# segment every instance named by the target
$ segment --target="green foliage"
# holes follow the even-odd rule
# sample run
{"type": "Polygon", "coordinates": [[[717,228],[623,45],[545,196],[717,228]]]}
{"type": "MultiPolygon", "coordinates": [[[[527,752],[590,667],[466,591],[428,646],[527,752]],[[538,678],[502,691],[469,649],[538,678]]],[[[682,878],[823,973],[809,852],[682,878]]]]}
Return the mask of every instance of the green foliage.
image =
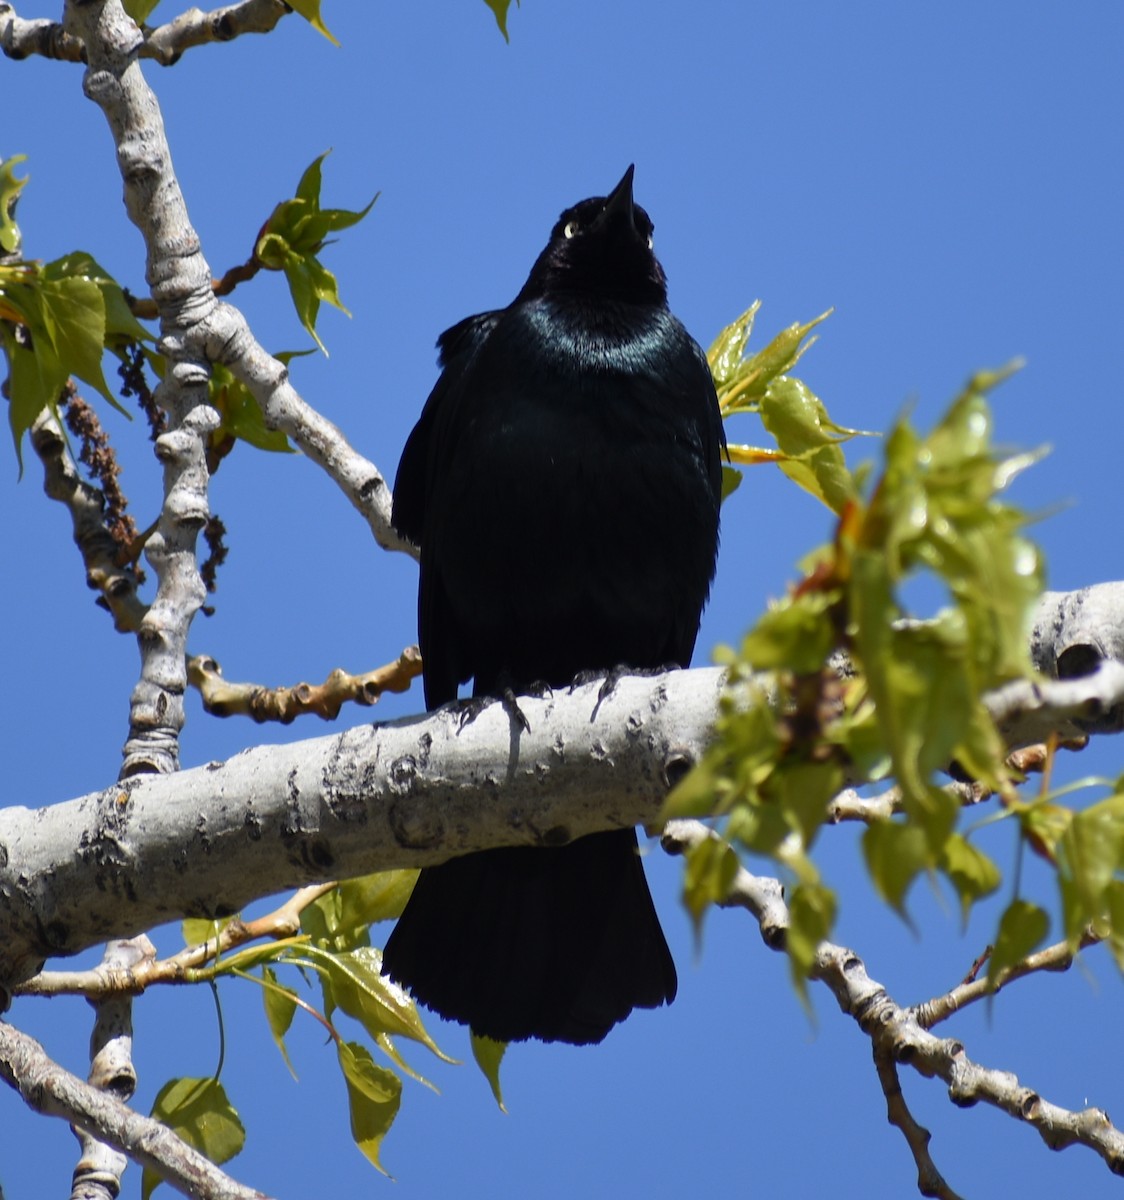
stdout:
{"type": "MultiPolygon", "coordinates": [[[[499,29],[505,40],[510,41],[507,28],[507,16],[511,0],[485,0],[485,2],[492,11],[499,29]]],[[[518,7],[519,0],[515,0],[518,7]]]]}
{"type": "Polygon", "coordinates": [[[125,412],[107,386],[101,363],[106,350],[121,352],[126,345],[153,339],[132,315],[120,286],[85,252],[75,252],[49,263],[31,262],[0,263],[0,340],[9,363],[9,420],[22,470],[22,438],[46,407],[57,415],[59,398],[71,375],[85,381],[121,412],[125,412]]]}
{"type": "Polygon", "coordinates": [[[1011,902],[1003,912],[988,964],[988,983],[994,985],[1002,971],[1012,966],[1034,950],[1045,940],[1050,923],[1048,914],[1037,905],[1022,899],[1016,899],[1011,902]]]}
{"type": "MultiPolygon", "coordinates": [[[[708,906],[726,896],[736,867],[730,847],[769,858],[790,876],[788,949],[795,983],[802,992],[818,942],[830,935],[835,916],[835,897],[819,876],[810,854],[831,800],[847,784],[896,779],[901,792],[901,815],[870,823],[862,840],[866,867],[879,894],[903,916],[910,886],[921,873],[947,880],[964,913],[999,887],[999,867],[959,830],[960,801],[938,785],[938,775],[953,763],[998,793],[1009,807],[1017,804],[1016,777],[1005,761],[1005,747],[982,702],[987,690],[1032,673],[1027,640],[1031,612],[1043,585],[1039,552],[1023,535],[1024,516],[1000,497],[1008,482],[1038,455],[1001,456],[993,449],[986,393],[1007,373],[975,376],[932,432],[922,436],[903,417],[885,440],[882,471],[867,492],[843,462],[839,441],[853,432],[836,426],[805,386],[787,375],[812,325],[794,326],[751,360],[743,354],[755,308],[721,334],[709,356],[725,410],[759,412],[784,455],[788,474],[838,513],[834,540],[807,558],[805,578],[759,620],[737,651],[724,651],[731,679],[720,709],[717,743],[669,799],[664,816],[719,814],[725,841],[711,839],[687,856],[684,901],[697,925],[708,906]],[[915,613],[905,599],[921,578],[949,601],[935,613],[915,613]],[[829,661],[837,651],[846,652],[855,674],[840,676],[829,661]]],[[[1107,803],[1051,829],[1062,870],[1063,905],[1071,938],[1112,905],[1124,841],[1124,808],[1107,803]]],[[[1039,930],[1021,909],[1009,909],[997,970],[1039,930]]]]}
{"type": "Polygon", "coordinates": [[[26,155],[15,155],[6,160],[0,160],[0,255],[10,255],[18,252],[21,242],[21,234],[14,218],[15,210],[21,190],[27,182],[27,177],[17,180],[14,175],[14,168],[19,164],[26,161],[26,155]]]}
{"type": "Polygon", "coordinates": [[[284,1040],[295,1016],[298,1004],[297,995],[294,990],[279,983],[276,974],[270,966],[263,966],[262,971],[263,986],[262,990],[263,1004],[271,1034],[294,1081],[297,1076],[288,1053],[284,1040]]]}
{"type": "Polygon", "coordinates": [[[487,1080],[497,1104],[502,1111],[507,1112],[503,1100],[499,1076],[500,1065],[508,1044],[471,1032],[470,1039],[474,1059],[487,1080]]]}
{"type": "MultiPolygon", "coordinates": [[[[376,1064],[369,1049],[344,1040],[336,1025],[339,1012],[356,1021],[376,1047],[401,1071],[429,1087],[433,1086],[406,1063],[395,1042],[401,1037],[420,1044],[444,1062],[454,1062],[434,1043],[409,995],[381,973],[382,952],[370,945],[369,925],[401,915],[418,872],[388,871],[346,882],[330,890],[302,908],[300,935],[250,945],[228,952],[206,968],[186,972],[190,982],[211,982],[224,975],[260,985],[268,1028],[291,1073],[297,1078],[284,1041],[299,1008],[323,1024],[334,1042],[346,1084],[353,1134],[360,1149],[380,1171],[379,1149],[400,1105],[401,1079],[394,1071],[376,1064]],[[280,980],[282,968],[294,969],[306,985],[314,976],[320,984],[320,1008],[302,998],[299,991],[280,980]]],[[[182,1095],[189,1101],[186,1120],[213,1107],[225,1117],[229,1103],[222,1092],[186,1086],[201,1082],[179,1080],[164,1089],[178,1102],[182,1095]]],[[[231,921],[189,920],[182,924],[188,945],[214,940],[231,921]]],[[[481,1063],[492,1087],[498,1091],[498,1056],[491,1070],[481,1063]]],[[[221,1139],[213,1144],[225,1154],[229,1143],[221,1139]]],[[[211,1142],[197,1147],[210,1156],[211,1142]]]]}
{"type": "MultiPolygon", "coordinates": [[[[810,332],[830,315],[830,310],[804,324],[797,323],[780,332],[761,350],[750,356],[746,351],[760,304],[756,301],[743,315],[722,330],[706,354],[715,380],[722,416],[756,412],[777,444],[775,451],[736,443],[728,446],[730,462],[746,465],[773,462],[791,479],[838,514],[856,495],[854,479],[847,470],[840,444],[861,433],[832,422],[823,404],[804,383],[788,374],[816,339],[810,332]]],[[[724,477],[723,500],[738,486],[728,478],[730,468],[724,477]]]]}
{"type": "Polygon", "coordinates": [[[401,1080],[392,1072],[375,1064],[368,1050],[357,1043],[339,1042],[337,1046],[338,1059],[346,1084],[353,1138],[361,1151],[380,1172],[387,1174],[380,1160],[381,1143],[397,1115],[401,1100],[401,1080]]]}
{"type": "Polygon", "coordinates": [[[321,16],[321,0],[288,0],[290,7],[312,25],[322,35],[335,45],[340,44],[324,23],[321,16]]]}
{"type": "MultiPolygon", "coordinates": [[[[212,444],[218,446],[228,439],[240,439],[262,450],[277,452],[294,452],[285,434],[267,427],[260,407],[247,388],[222,364],[214,362],[211,366],[210,397],[221,418],[221,424],[210,434],[212,444]]],[[[282,361],[286,361],[294,355],[283,353],[276,356],[282,361]]]]}
{"type": "Polygon", "coordinates": [[[321,302],[327,302],[347,314],[339,298],[336,278],[321,263],[318,256],[327,244],[328,234],[353,226],[365,217],[377,199],[377,195],[360,211],[320,208],[320,197],[322,181],[321,168],[326,152],[311,163],[302,176],[294,197],[277,205],[263,229],[255,246],[255,257],[266,269],[284,271],[297,316],[323,352],[327,352],[315,328],[321,302]]]}
{"type": "MultiPolygon", "coordinates": [[[[216,1078],[181,1078],[169,1082],[159,1091],[150,1114],[167,1126],[185,1142],[216,1164],[222,1164],[240,1153],[245,1141],[245,1130],[222,1085],[216,1078]]],[[[155,1171],[145,1167],[141,1188],[142,1200],[147,1200],[162,1179],[155,1171]]]]}

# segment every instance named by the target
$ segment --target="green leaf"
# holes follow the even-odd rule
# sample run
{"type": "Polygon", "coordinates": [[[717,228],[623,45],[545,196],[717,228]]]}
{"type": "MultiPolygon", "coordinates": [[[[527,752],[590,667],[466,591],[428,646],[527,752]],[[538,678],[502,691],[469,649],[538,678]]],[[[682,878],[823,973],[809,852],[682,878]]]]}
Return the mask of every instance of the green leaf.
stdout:
{"type": "Polygon", "coordinates": [[[340,44],[327,28],[320,15],[321,0],[287,0],[291,8],[310,23],[315,29],[334,45],[339,46],[340,44]]]}
{"type": "MultiPolygon", "coordinates": [[[[222,1085],[217,1079],[181,1078],[169,1081],[159,1092],[154,1103],[151,1115],[167,1126],[185,1142],[218,1166],[240,1153],[245,1141],[245,1130],[222,1085]]],[[[142,1182],[142,1200],[146,1200],[162,1180],[157,1173],[145,1167],[142,1182]]]]}
{"type": "Polygon", "coordinates": [[[706,353],[717,387],[726,384],[733,379],[742,361],[761,302],[756,300],[742,315],[721,330],[706,353]]]}
{"type": "Polygon", "coordinates": [[[989,961],[987,978],[989,985],[994,986],[1002,971],[1021,961],[1044,941],[1049,929],[1050,922],[1047,913],[1036,905],[1024,900],[1016,899],[1010,903],[1001,918],[993,949],[989,961]]]}
{"type": "Polygon", "coordinates": [[[384,871],[344,882],[339,885],[340,919],[341,925],[353,927],[366,926],[385,920],[395,920],[400,917],[411,895],[419,873],[415,870],[400,869],[384,871]]]}
{"type": "Polygon", "coordinates": [[[769,344],[752,356],[746,357],[745,352],[759,304],[755,302],[744,314],[720,333],[707,354],[717,389],[720,407],[724,416],[737,412],[757,411],[770,383],[793,367],[815,338],[805,341],[812,329],[830,314],[825,313],[807,323],[792,325],[775,336],[769,344]]]}
{"type": "Polygon", "coordinates": [[[737,855],[727,842],[717,835],[711,835],[692,846],[686,853],[683,892],[683,900],[692,919],[697,937],[700,933],[702,920],[709,906],[725,900],[735,879],[739,865],[737,855]]]}
{"type": "Polygon", "coordinates": [[[1119,969],[1124,973],[1124,882],[1114,879],[1108,886],[1105,897],[1104,921],[1106,925],[1110,949],[1119,969]]]}
{"type": "MultiPolygon", "coordinates": [[[[498,27],[506,42],[510,41],[507,28],[507,15],[510,5],[510,0],[485,0],[485,2],[492,11],[498,27]]],[[[518,6],[519,0],[515,0],[518,6]]]]}
{"type": "Polygon", "coordinates": [[[429,1080],[409,1065],[398,1050],[396,1045],[388,1034],[380,1033],[374,1039],[378,1046],[396,1066],[400,1070],[406,1075],[435,1092],[439,1094],[439,1089],[429,1080]]]}
{"type": "Polygon", "coordinates": [[[797,883],[788,897],[789,925],[786,934],[786,945],[793,983],[802,999],[806,1001],[807,980],[813,965],[819,944],[830,936],[836,917],[836,903],[834,893],[820,882],[797,883]]]}
{"type": "Polygon", "coordinates": [[[21,190],[27,184],[29,177],[17,180],[14,175],[14,169],[17,165],[26,161],[27,155],[14,155],[5,160],[0,160],[0,254],[9,255],[17,253],[21,244],[21,234],[14,218],[15,211],[21,190]]]}
{"type": "Polygon", "coordinates": [[[764,671],[784,669],[799,674],[812,674],[820,671],[840,639],[831,613],[841,597],[836,590],[828,591],[809,591],[780,602],[765,613],[744,640],[741,649],[741,658],[754,669],[764,671]]]}
{"type": "Polygon", "coordinates": [[[234,917],[225,917],[218,919],[196,918],[186,918],[181,922],[181,932],[185,946],[194,946],[217,938],[223,929],[232,921],[234,917]]]}
{"type": "Polygon", "coordinates": [[[269,966],[263,966],[262,975],[265,985],[262,989],[263,1004],[271,1034],[292,1077],[297,1080],[297,1075],[288,1054],[284,1039],[292,1023],[297,1007],[297,1000],[295,991],[279,983],[275,973],[269,966]]]}
{"type": "Polygon", "coordinates": [[[370,945],[368,930],[371,924],[400,917],[418,876],[417,870],[390,870],[376,873],[344,882],[305,908],[301,919],[302,929],[309,934],[315,944],[329,950],[342,951],[370,945]]]}
{"type": "Polygon", "coordinates": [[[0,333],[9,364],[9,420],[22,478],[22,438],[46,407],[57,413],[57,402],[68,377],[49,345],[44,345],[41,353],[35,353],[17,341],[4,325],[0,323],[0,333]]]}
{"type": "Polygon", "coordinates": [[[337,1047],[338,1058],[347,1088],[352,1136],[360,1150],[381,1173],[388,1174],[380,1160],[381,1143],[399,1111],[401,1094],[401,1080],[392,1072],[375,1064],[368,1049],[356,1043],[340,1042],[337,1047]]]}
{"type": "Polygon", "coordinates": [[[958,833],[952,833],[942,848],[938,863],[939,868],[948,878],[957,892],[961,905],[962,917],[966,923],[972,904],[997,890],[1001,881],[1001,874],[995,863],[958,833]]]}
{"type": "Polygon", "coordinates": [[[1075,946],[1087,926],[1102,916],[1106,908],[1109,889],[1124,861],[1124,795],[1114,795],[1074,815],[1059,843],[1060,873],[1066,939],[1075,946]]]}
{"type": "Polygon", "coordinates": [[[60,276],[78,276],[89,280],[99,286],[105,306],[105,345],[112,345],[117,342],[134,343],[155,342],[154,335],[137,320],[130,309],[123,290],[113,277],[90,255],[83,251],[75,251],[46,266],[43,272],[49,276],[55,272],[60,276]]]}
{"type": "Polygon", "coordinates": [[[56,263],[26,274],[26,282],[5,281],[0,289],[4,299],[24,316],[36,357],[46,359],[49,365],[44,368],[44,377],[55,378],[61,369],[64,381],[73,373],[92,386],[117,407],[121,407],[109,392],[101,367],[106,325],[105,303],[100,288],[92,281],[79,276],[67,276],[52,268],[56,263]]]}
{"type": "Polygon", "coordinates": [[[336,279],[320,262],[317,256],[326,244],[325,239],[328,233],[348,228],[364,218],[378,198],[377,193],[363,210],[320,209],[323,163],[326,152],[316,158],[303,173],[298,184],[296,196],[277,205],[263,229],[255,248],[255,258],[268,269],[284,271],[295,310],[302,324],[326,354],[326,349],[315,328],[321,302],[327,302],[347,313],[339,297],[336,279]]]}
{"type": "Polygon", "coordinates": [[[407,1037],[424,1045],[438,1057],[447,1062],[454,1061],[441,1051],[425,1028],[414,1003],[406,992],[381,972],[382,962],[381,950],[368,946],[362,946],[336,955],[308,946],[305,953],[326,974],[334,1004],[361,1023],[373,1039],[380,1033],[407,1037]]]}
{"type": "Polygon", "coordinates": [[[722,473],[721,503],[724,503],[740,486],[744,477],[742,472],[728,465],[722,464],[722,473]]]}
{"type": "Polygon", "coordinates": [[[801,381],[790,376],[780,376],[768,385],[761,400],[760,410],[763,424],[774,437],[784,457],[777,462],[783,472],[838,514],[857,497],[858,489],[846,465],[840,443],[853,437],[874,435],[840,426],[831,420],[821,400],[801,381]]]}
{"type": "Polygon", "coordinates": [[[496,1041],[490,1038],[477,1034],[473,1031],[470,1038],[474,1059],[487,1080],[500,1111],[507,1112],[503,1100],[499,1076],[501,1062],[507,1048],[507,1043],[496,1041]]]}
{"type": "Polygon", "coordinates": [[[863,833],[862,844],[868,871],[879,894],[902,916],[908,920],[904,905],[906,893],[917,875],[932,866],[932,855],[923,830],[914,825],[889,820],[872,823],[863,833]]]}
{"type": "Polygon", "coordinates": [[[218,444],[228,437],[235,437],[263,451],[291,453],[295,451],[282,431],[268,429],[261,408],[248,389],[223,364],[215,363],[211,367],[210,391],[211,401],[222,417],[220,426],[211,433],[212,444],[218,444]]]}

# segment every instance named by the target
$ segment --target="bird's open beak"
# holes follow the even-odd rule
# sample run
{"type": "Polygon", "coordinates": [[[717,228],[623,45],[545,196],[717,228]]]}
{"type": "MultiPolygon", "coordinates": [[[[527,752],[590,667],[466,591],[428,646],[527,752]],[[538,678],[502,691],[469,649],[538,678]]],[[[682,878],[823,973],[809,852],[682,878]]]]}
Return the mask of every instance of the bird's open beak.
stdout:
{"type": "Polygon", "coordinates": [[[633,191],[634,164],[630,164],[620,181],[606,199],[604,207],[592,223],[592,228],[596,229],[623,217],[629,227],[635,229],[633,191]]]}

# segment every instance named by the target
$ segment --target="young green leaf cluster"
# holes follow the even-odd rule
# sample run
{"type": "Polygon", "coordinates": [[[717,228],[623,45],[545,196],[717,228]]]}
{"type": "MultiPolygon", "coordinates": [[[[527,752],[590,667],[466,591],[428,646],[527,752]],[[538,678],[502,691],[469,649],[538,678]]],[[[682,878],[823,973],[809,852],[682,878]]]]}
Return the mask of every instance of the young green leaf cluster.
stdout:
{"type": "Polygon", "coordinates": [[[353,226],[365,217],[377,199],[377,195],[359,212],[340,209],[321,209],[320,204],[322,177],[321,168],[326,152],[311,163],[301,177],[294,197],[279,204],[260,233],[255,249],[255,259],[268,269],[282,270],[285,274],[296,311],[304,327],[326,354],[326,350],[316,330],[320,302],[327,302],[347,314],[339,298],[336,278],[319,261],[318,254],[326,246],[328,234],[353,226]]]}
{"type": "MultiPolygon", "coordinates": [[[[957,828],[961,801],[936,781],[943,770],[969,776],[998,795],[1005,816],[1018,816],[1026,842],[1057,862],[1067,936],[1075,944],[1090,923],[1107,922],[1117,956],[1124,958],[1124,885],[1114,877],[1124,868],[1124,797],[1120,793],[1080,814],[1048,797],[1024,804],[1015,791],[1022,778],[1007,761],[1008,750],[983,703],[987,691],[1033,673],[1027,646],[1031,613],[1043,586],[1039,550],[1024,535],[1025,515],[1001,498],[1007,483],[1040,454],[1003,456],[994,449],[987,394],[1008,372],[976,375],[932,432],[922,436],[904,416],[886,438],[881,472],[870,488],[846,468],[839,442],[854,433],[831,423],[819,399],[788,375],[814,322],[791,327],[753,358],[743,357],[755,307],[722,334],[709,354],[724,412],[756,411],[778,443],[778,453],[731,447],[736,462],[772,460],[837,514],[834,540],[807,558],[804,578],[756,624],[738,649],[721,652],[731,672],[715,746],[668,800],[666,816],[722,814],[725,841],[702,842],[687,857],[683,895],[697,925],[710,905],[726,895],[738,863],[735,848],[772,859],[790,874],[788,946],[793,979],[802,996],[817,944],[831,933],[837,903],[810,856],[833,797],[846,785],[895,778],[901,793],[901,813],[871,821],[862,840],[867,869],[879,894],[904,916],[907,891],[920,873],[946,878],[965,912],[1000,885],[1000,869],[957,828]],[[941,596],[935,612],[915,612],[914,594],[941,596]]],[[[1049,924],[1044,911],[1016,897],[1002,918],[991,977],[1042,942],[1049,924]]]]}

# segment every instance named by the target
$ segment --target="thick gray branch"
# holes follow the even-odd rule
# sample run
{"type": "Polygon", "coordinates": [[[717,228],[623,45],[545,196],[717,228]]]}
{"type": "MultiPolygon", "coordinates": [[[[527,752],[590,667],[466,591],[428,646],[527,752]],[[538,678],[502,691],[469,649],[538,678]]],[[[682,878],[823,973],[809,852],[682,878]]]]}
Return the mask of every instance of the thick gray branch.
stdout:
{"type": "MultiPolygon", "coordinates": [[[[557,843],[585,833],[653,821],[672,782],[698,760],[712,740],[723,673],[716,668],[627,678],[599,705],[597,684],[519,701],[532,727],[526,733],[495,703],[468,722],[449,709],[280,747],[261,747],[173,778],[133,779],[82,798],[36,811],[15,807],[0,812],[0,979],[12,985],[31,976],[47,956],[74,953],[109,936],[127,936],[183,915],[217,916],[237,911],[251,899],[288,887],[395,867],[418,867],[496,845],[557,843]]],[[[1124,665],[1112,661],[1081,680],[1045,680],[1034,688],[1004,688],[992,698],[997,713],[1016,730],[1031,719],[1036,729],[1124,728],[1124,665]]],[[[1053,626],[1068,596],[1044,601],[1041,622],[1053,626]]],[[[1065,655],[1069,634],[1059,633],[1039,662],[1065,655]]],[[[1124,598],[1124,586],[1112,584],[1087,592],[1124,598]]]]}
{"type": "Polygon", "coordinates": [[[261,746],[230,759],[170,776],[139,776],[76,800],[34,811],[16,806],[0,811],[0,981],[15,983],[31,976],[47,956],[74,953],[109,936],[127,936],[183,915],[215,916],[235,912],[252,899],[294,885],[352,876],[383,868],[421,866],[494,845],[550,845],[599,830],[654,821],[670,782],[699,757],[711,739],[723,672],[712,669],[625,680],[598,706],[596,683],[541,699],[519,700],[532,729],[525,732],[495,703],[465,725],[455,710],[364,727],[283,747],[261,746]]]}

